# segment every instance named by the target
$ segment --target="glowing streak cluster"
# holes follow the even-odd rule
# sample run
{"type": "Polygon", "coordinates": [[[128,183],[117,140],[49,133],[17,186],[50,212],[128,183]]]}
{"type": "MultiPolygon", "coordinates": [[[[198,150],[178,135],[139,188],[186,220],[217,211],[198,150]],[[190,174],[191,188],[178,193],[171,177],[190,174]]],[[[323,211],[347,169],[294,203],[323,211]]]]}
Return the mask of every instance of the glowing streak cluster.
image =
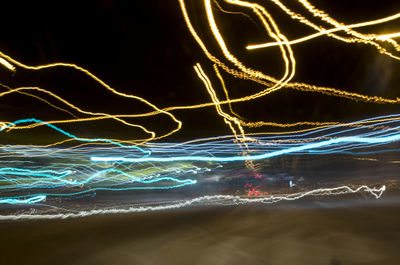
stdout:
{"type": "MultiPolygon", "coordinates": [[[[66,119],[51,120],[39,117],[0,121],[0,137],[15,130],[25,130],[44,126],[67,139],[42,145],[0,145],[0,205],[22,206],[49,205],[58,209],[57,202],[73,201],[94,196],[98,193],[114,194],[153,191],[183,192],[195,184],[204,183],[205,175],[220,170],[236,162],[243,162],[252,174],[261,177],[257,171],[268,159],[285,155],[374,154],[380,152],[397,152],[397,148],[389,148],[390,144],[400,140],[400,115],[382,116],[351,123],[304,121],[289,123],[279,123],[264,121],[246,121],[243,113],[234,113],[234,104],[253,100],[283,89],[293,89],[371,103],[388,104],[400,104],[400,97],[392,99],[346,91],[342,89],[292,82],[296,72],[296,60],[293,45],[308,42],[320,37],[326,37],[352,44],[361,44],[373,47],[380,53],[398,62],[400,46],[395,39],[400,36],[399,31],[385,34],[361,33],[355,30],[392,22],[400,19],[400,13],[378,19],[346,25],[338,21],[306,0],[295,1],[316,19],[312,21],[304,14],[297,13],[279,0],[268,0],[295,23],[299,23],[312,29],[314,33],[294,39],[288,38],[267,8],[259,3],[239,0],[201,0],[193,3],[202,7],[204,11],[203,18],[212,37],[212,41],[200,34],[199,26],[194,24],[185,0],[178,0],[185,25],[213,68],[196,63],[193,68],[210,97],[210,101],[189,105],[159,107],[144,98],[132,94],[120,92],[83,67],[70,63],[52,63],[35,66],[27,65],[0,51],[0,66],[14,72],[24,69],[34,71],[56,68],[70,68],[87,76],[111,94],[150,107],[150,111],[137,113],[119,114],[93,111],[65,99],[53,92],[36,86],[11,87],[1,83],[0,99],[15,94],[31,97],[71,117],[66,119]],[[241,11],[243,15],[254,14],[264,32],[262,39],[270,40],[264,43],[248,45],[242,48],[249,53],[261,48],[278,49],[284,66],[281,76],[277,77],[250,67],[237,57],[219,24],[217,10],[229,15],[232,7],[241,11]],[[229,127],[233,135],[194,140],[182,143],[154,142],[182,130],[182,122],[171,112],[200,109],[205,107],[214,107],[217,113],[229,127]],[[90,138],[77,136],[62,129],[65,124],[82,123],[103,120],[112,120],[147,135],[127,140],[98,137],[90,138]],[[260,91],[236,98],[229,97],[230,92],[224,80],[224,76],[247,80],[262,86],[260,91]],[[137,118],[148,118],[162,114],[169,118],[173,125],[168,131],[151,129],[132,121],[137,118]],[[264,126],[291,127],[306,126],[296,130],[271,134],[267,132],[247,133],[244,128],[258,128],[264,126]],[[210,73],[215,73],[226,99],[218,98],[218,85],[211,83],[210,73]],[[225,105],[229,105],[229,111],[223,109],[225,105]],[[374,150],[379,146],[381,150],[374,150]]],[[[172,209],[201,204],[224,204],[271,203],[296,200],[308,196],[324,196],[365,192],[379,199],[387,186],[379,187],[341,185],[337,187],[318,188],[291,193],[269,194],[254,191],[258,198],[222,194],[202,195],[184,200],[170,200],[164,204],[157,202],[141,206],[104,208],[52,214],[16,214],[0,215],[0,219],[81,217],[96,214],[122,213],[172,209]]],[[[299,187],[290,180],[290,189],[299,187]]]]}

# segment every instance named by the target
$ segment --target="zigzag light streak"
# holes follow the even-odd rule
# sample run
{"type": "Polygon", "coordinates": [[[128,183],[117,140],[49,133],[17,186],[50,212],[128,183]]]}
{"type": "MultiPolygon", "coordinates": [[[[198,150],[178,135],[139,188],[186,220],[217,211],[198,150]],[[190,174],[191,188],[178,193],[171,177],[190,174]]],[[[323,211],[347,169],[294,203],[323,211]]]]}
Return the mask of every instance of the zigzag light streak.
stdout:
{"type": "Polygon", "coordinates": [[[38,215],[32,214],[10,215],[0,215],[0,220],[10,220],[33,219],[55,219],[78,218],[101,214],[105,215],[110,214],[122,214],[143,212],[169,210],[182,208],[196,205],[197,204],[215,205],[224,204],[237,205],[241,204],[258,203],[269,204],[281,201],[294,201],[309,196],[328,196],[348,194],[363,192],[369,193],[377,199],[381,197],[386,188],[384,185],[379,188],[373,188],[363,185],[354,189],[348,186],[343,186],[332,188],[317,189],[305,192],[286,195],[260,197],[254,198],[248,198],[230,195],[223,195],[205,196],[170,204],[167,205],[153,206],[130,207],[126,209],[120,209],[116,208],[110,209],[104,209],[85,211],[81,211],[76,213],[54,214],[44,214],[38,215]]]}

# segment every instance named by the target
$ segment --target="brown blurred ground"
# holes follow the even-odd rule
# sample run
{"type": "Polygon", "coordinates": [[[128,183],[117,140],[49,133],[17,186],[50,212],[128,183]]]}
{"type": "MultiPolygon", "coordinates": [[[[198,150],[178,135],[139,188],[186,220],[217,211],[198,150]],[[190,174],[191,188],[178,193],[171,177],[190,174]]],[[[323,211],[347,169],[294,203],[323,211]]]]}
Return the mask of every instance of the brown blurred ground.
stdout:
{"type": "Polygon", "coordinates": [[[350,264],[400,264],[400,251],[399,206],[382,206],[349,208],[287,209],[255,206],[184,210],[113,216],[97,216],[79,219],[6,222],[0,223],[1,242],[0,264],[162,264],[325,264],[329,265],[350,264]]]}

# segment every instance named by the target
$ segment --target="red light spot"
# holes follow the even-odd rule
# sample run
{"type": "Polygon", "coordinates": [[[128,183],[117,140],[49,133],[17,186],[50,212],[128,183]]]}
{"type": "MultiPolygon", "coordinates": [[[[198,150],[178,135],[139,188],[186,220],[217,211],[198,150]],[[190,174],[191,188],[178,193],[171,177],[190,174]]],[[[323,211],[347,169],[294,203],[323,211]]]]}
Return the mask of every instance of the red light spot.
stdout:
{"type": "Polygon", "coordinates": [[[260,174],[256,173],[255,178],[258,179],[262,180],[262,176],[260,174]]]}
{"type": "Polygon", "coordinates": [[[244,186],[244,188],[252,188],[252,184],[246,183],[244,186]]]}
{"type": "Polygon", "coordinates": [[[247,196],[251,196],[252,195],[257,196],[261,195],[261,192],[258,190],[255,189],[261,186],[256,186],[258,187],[253,188],[250,190],[248,192],[247,196]]]}

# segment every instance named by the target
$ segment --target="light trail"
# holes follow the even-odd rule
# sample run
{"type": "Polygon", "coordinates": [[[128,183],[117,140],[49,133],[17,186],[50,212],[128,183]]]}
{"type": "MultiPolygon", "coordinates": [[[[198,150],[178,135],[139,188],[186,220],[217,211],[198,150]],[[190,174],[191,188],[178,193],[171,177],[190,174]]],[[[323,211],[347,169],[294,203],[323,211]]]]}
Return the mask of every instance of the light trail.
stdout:
{"type": "Polygon", "coordinates": [[[173,157],[164,158],[160,157],[133,158],[113,157],[91,157],[91,161],[109,162],[113,162],[117,161],[124,162],[132,162],[136,163],[147,162],[165,162],[188,161],[199,161],[222,162],[231,162],[251,160],[258,160],[275,157],[281,155],[295,153],[301,151],[310,150],[332,145],[336,144],[347,143],[355,143],[378,144],[383,144],[398,141],[400,140],[400,134],[398,134],[393,136],[370,138],[353,136],[349,137],[345,137],[328,140],[315,143],[310,143],[295,147],[285,149],[260,155],[244,156],[220,157],[193,156],[173,157]]]}
{"type": "MultiPolygon", "coordinates": [[[[8,155],[13,154],[14,160],[6,160],[0,170],[0,204],[17,205],[33,205],[43,203],[50,203],[55,199],[69,198],[68,200],[78,199],[82,196],[94,196],[99,192],[122,192],[146,190],[169,190],[180,189],[186,186],[204,185],[204,176],[218,171],[219,167],[223,168],[229,167],[232,163],[249,160],[260,160],[280,156],[291,153],[299,155],[307,154],[320,155],[339,153],[351,153],[355,154],[361,150],[367,150],[375,146],[400,140],[400,115],[388,115],[355,122],[358,126],[352,128],[353,124],[337,125],[303,133],[281,135],[252,136],[253,141],[247,143],[247,147],[253,155],[231,156],[235,153],[240,153],[244,150],[229,139],[205,140],[201,143],[187,143],[180,145],[164,143],[149,145],[148,157],[124,158],[119,156],[109,157],[97,157],[92,155],[103,151],[97,149],[87,148],[78,151],[61,148],[58,152],[49,152],[48,148],[28,147],[0,146],[8,155]],[[38,156],[48,160],[73,159],[70,164],[52,162],[53,169],[43,169],[35,163],[26,164],[24,157],[38,156]],[[201,166],[185,165],[185,162],[210,162],[215,163],[201,166]],[[110,168],[102,169],[97,162],[113,162],[110,168]],[[23,168],[4,166],[11,163],[25,164],[23,168]],[[197,156],[196,153],[205,153],[209,156],[197,156]],[[91,165],[89,157],[97,163],[91,165]],[[176,156],[177,153],[190,154],[176,156]],[[348,134],[361,136],[343,136],[348,134]],[[132,162],[127,164],[118,162],[132,162]],[[150,163],[149,167],[143,163],[150,163]],[[166,168],[162,165],[167,163],[166,168]]],[[[131,146],[120,146],[119,149],[111,149],[106,152],[136,155],[129,150],[131,146]]],[[[22,120],[7,124],[7,128],[15,124],[27,122],[42,122],[38,120],[22,120]]],[[[298,196],[288,193],[278,200],[289,200],[298,196]]],[[[66,135],[70,134],[54,126],[49,127],[66,135]]],[[[291,179],[288,187],[293,188],[298,186],[291,179]]],[[[377,154],[387,149],[385,147],[370,153],[377,154]]],[[[260,198],[278,198],[274,196],[260,195],[260,198]]],[[[308,194],[304,191],[298,194],[308,194]]]]}
{"type": "Polygon", "coordinates": [[[15,71],[15,67],[6,60],[0,57],[0,64],[7,68],[8,69],[12,71],[15,71]]]}
{"type": "MultiPolygon", "coordinates": [[[[173,203],[168,205],[152,206],[131,207],[124,209],[112,208],[114,209],[103,209],[86,211],[82,211],[75,213],[45,214],[30,214],[8,215],[0,215],[0,220],[10,220],[33,219],[56,219],[79,218],[102,214],[104,215],[111,214],[122,214],[143,212],[172,210],[191,206],[202,205],[222,205],[231,204],[236,205],[243,204],[258,203],[269,204],[281,201],[291,201],[300,199],[309,196],[330,196],[348,194],[352,194],[362,192],[368,193],[378,199],[381,197],[386,188],[384,185],[379,188],[373,188],[363,185],[356,188],[354,188],[347,186],[342,186],[333,188],[317,189],[302,193],[297,193],[286,196],[268,196],[260,198],[246,198],[238,196],[226,195],[205,196],[189,200],[173,203]]],[[[34,199],[38,200],[41,198],[36,198],[34,199]]]]}
{"type": "MultiPolygon", "coordinates": [[[[45,200],[46,198],[46,196],[40,195],[38,196],[31,197],[27,199],[9,198],[0,198],[0,204],[33,204],[41,202],[45,200]]],[[[4,219],[4,216],[1,216],[0,219],[3,217],[4,219]]]]}
{"type": "MultiPolygon", "coordinates": [[[[400,98],[392,99],[387,99],[375,96],[370,96],[358,94],[332,88],[315,86],[302,83],[289,83],[295,73],[295,59],[291,47],[284,35],[280,33],[277,25],[270,14],[262,6],[245,1],[229,0],[225,0],[224,2],[234,5],[251,9],[257,16],[260,19],[262,27],[265,28],[271,38],[285,38],[283,42],[278,39],[277,44],[280,48],[285,65],[285,74],[283,78],[279,80],[262,72],[247,67],[232,54],[229,50],[225,40],[219,30],[214,17],[210,0],[203,0],[206,11],[209,27],[215,38],[226,59],[238,68],[237,70],[228,67],[223,61],[212,54],[205,43],[196,31],[190,19],[184,0],[180,0],[180,4],[185,21],[190,32],[199,45],[208,59],[230,74],[237,78],[250,80],[268,87],[259,93],[240,98],[223,101],[219,104],[234,103],[252,100],[267,95],[284,87],[290,88],[302,91],[308,91],[320,93],[332,96],[342,97],[353,100],[386,104],[396,104],[400,103],[400,98]]],[[[347,39],[336,36],[339,40],[352,43],[361,43],[373,45],[381,53],[398,60],[399,58],[388,51],[380,45],[370,39],[370,35],[365,35],[348,29],[344,30],[355,38],[347,39]]],[[[320,17],[337,28],[345,26],[331,18],[326,14],[310,5],[308,2],[299,0],[313,15],[320,17]]],[[[277,0],[271,2],[273,2],[282,8],[291,18],[296,19],[317,30],[321,30],[322,26],[315,25],[299,15],[294,13],[277,0]]],[[[398,14],[378,20],[360,23],[361,26],[384,23],[398,18],[398,14]]],[[[259,121],[247,123],[243,122],[240,125],[252,127],[258,127],[267,125],[273,126],[277,125],[273,123],[259,121]]],[[[384,39],[396,48],[400,47],[393,39],[384,39]]],[[[202,104],[197,106],[200,107],[205,106],[202,104]]]]}
{"type": "Polygon", "coordinates": [[[30,119],[26,119],[18,120],[8,124],[7,125],[0,128],[0,133],[5,130],[14,126],[22,123],[26,123],[41,124],[49,127],[52,129],[57,131],[74,140],[84,142],[104,142],[112,144],[120,147],[129,148],[134,148],[147,155],[151,155],[149,151],[146,151],[139,147],[135,146],[127,146],[117,142],[108,139],[96,138],[92,139],[86,138],[80,138],[73,135],[49,123],[36,119],[32,118],[30,119]]]}
{"type": "MultiPolygon", "coordinates": [[[[350,29],[355,28],[370,26],[387,22],[398,19],[400,18],[400,13],[380,19],[366,22],[348,25],[345,25],[334,28],[327,30],[321,30],[320,32],[309,35],[295,40],[283,42],[275,42],[260,44],[253,45],[249,45],[245,48],[250,50],[269,47],[280,45],[287,44],[291,45],[301,43],[319,37],[333,33],[338,31],[342,31],[350,29]]],[[[400,33],[398,32],[390,34],[380,35],[373,37],[380,40],[389,40],[392,38],[399,37],[400,33]]]]}
{"type": "Polygon", "coordinates": [[[190,179],[180,179],[172,177],[158,176],[135,177],[121,170],[115,169],[106,169],[97,171],[96,173],[88,174],[84,177],[84,171],[78,175],[76,171],[68,170],[63,172],[59,172],[52,170],[33,170],[17,168],[0,168],[0,194],[4,192],[8,193],[13,192],[17,192],[24,195],[5,197],[0,197],[0,204],[32,204],[44,201],[51,196],[60,198],[63,197],[74,197],[100,191],[118,191],[141,190],[165,190],[179,188],[188,185],[196,184],[198,180],[190,179]],[[40,190],[38,194],[32,195],[32,190],[40,190]],[[73,191],[78,187],[84,188],[80,191],[73,191]],[[145,186],[134,186],[137,184],[145,184],[145,186]],[[158,183],[164,183],[161,185],[152,185],[158,183]],[[169,186],[164,184],[170,182],[169,186]],[[72,190],[68,193],[66,189],[72,190]],[[148,184],[154,186],[146,186],[148,184]],[[82,187],[89,186],[86,188],[82,187]]]}
{"type": "MultiPolygon", "coordinates": [[[[394,114],[345,123],[337,121],[296,121],[289,123],[268,121],[272,115],[267,112],[261,120],[248,120],[246,110],[239,112],[236,104],[255,101],[283,89],[317,93],[351,101],[373,104],[400,104],[400,97],[386,98],[379,95],[362,94],[355,90],[295,82],[297,66],[295,44],[306,44],[315,38],[324,36],[347,44],[354,49],[360,44],[369,46],[382,55],[398,63],[400,46],[396,40],[400,35],[395,29],[388,34],[362,33],[355,30],[389,25],[400,18],[400,13],[376,19],[347,24],[338,21],[306,0],[295,1],[306,14],[298,13],[280,0],[269,0],[264,3],[238,0],[203,0],[187,5],[188,0],[176,0],[182,14],[182,22],[207,59],[202,63],[193,63],[194,73],[204,85],[204,92],[210,99],[190,104],[157,106],[145,98],[114,88],[92,72],[73,63],[56,62],[33,66],[24,63],[0,51],[0,64],[14,73],[21,71],[34,72],[69,69],[86,76],[109,95],[133,104],[128,113],[114,113],[110,111],[95,111],[74,99],[68,100],[49,90],[38,86],[22,86],[0,84],[0,100],[16,97],[26,97],[59,114],[60,118],[40,113],[38,117],[26,113],[20,118],[11,118],[5,111],[0,122],[0,137],[5,141],[12,139],[10,143],[0,144],[0,220],[72,218],[101,214],[127,213],[174,209],[199,205],[230,205],[260,203],[266,204],[317,197],[349,195],[360,193],[379,199],[385,190],[394,187],[397,180],[393,168],[380,159],[378,154],[398,154],[400,135],[400,114],[394,114]],[[191,139],[185,142],[169,142],[165,139],[184,129],[180,116],[181,112],[190,112],[195,120],[201,108],[213,107],[233,135],[191,139]],[[243,14],[263,30],[258,38],[269,42],[245,46],[239,56],[225,33],[227,24],[220,21],[234,14],[243,14]],[[114,124],[133,131],[124,132],[130,139],[110,139],[104,129],[95,129],[93,138],[80,137],[63,129],[63,125],[85,125],[89,123],[111,122],[103,127],[111,131],[114,124]],[[281,70],[276,68],[277,77],[262,68],[254,69],[243,54],[255,53],[258,48],[267,48],[279,56],[281,70]],[[307,26],[313,32],[299,32],[298,38],[289,38],[274,12],[280,12],[294,23],[307,26]],[[56,134],[62,134],[63,140],[58,141],[46,136],[46,144],[37,144],[30,132],[36,128],[45,128],[56,134]],[[352,171],[353,162],[385,164],[377,176],[366,167],[361,177],[352,171]],[[257,89],[236,93],[229,87],[241,78],[257,89]],[[331,161],[338,161],[348,167],[330,169],[336,175],[318,170],[318,166],[329,168],[331,161]],[[27,144],[18,144],[18,137],[12,138],[14,133],[25,133],[27,144]],[[157,126],[159,116],[168,118],[168,126],[157,126]],[[283,128],[276,132],[262,130],[265,126],[283,128]],[[146,106],[145,110],[137,111],[134,104],[146,106]],[[195,7],[200,7],[196,19],[192,18],[195,7]],[[279,9],[270,12],[267,2],[279,9]],[[221,18],[217,11],[222,11],[225,17],[221,18]]],[[[397,160],[390,158],[393,166],[397,160]]],[[[141,62],[131,61],[132,66],[141,62]]],[[[97,96],[94,92],[91,96],[95,100],[97,96]]]]}

